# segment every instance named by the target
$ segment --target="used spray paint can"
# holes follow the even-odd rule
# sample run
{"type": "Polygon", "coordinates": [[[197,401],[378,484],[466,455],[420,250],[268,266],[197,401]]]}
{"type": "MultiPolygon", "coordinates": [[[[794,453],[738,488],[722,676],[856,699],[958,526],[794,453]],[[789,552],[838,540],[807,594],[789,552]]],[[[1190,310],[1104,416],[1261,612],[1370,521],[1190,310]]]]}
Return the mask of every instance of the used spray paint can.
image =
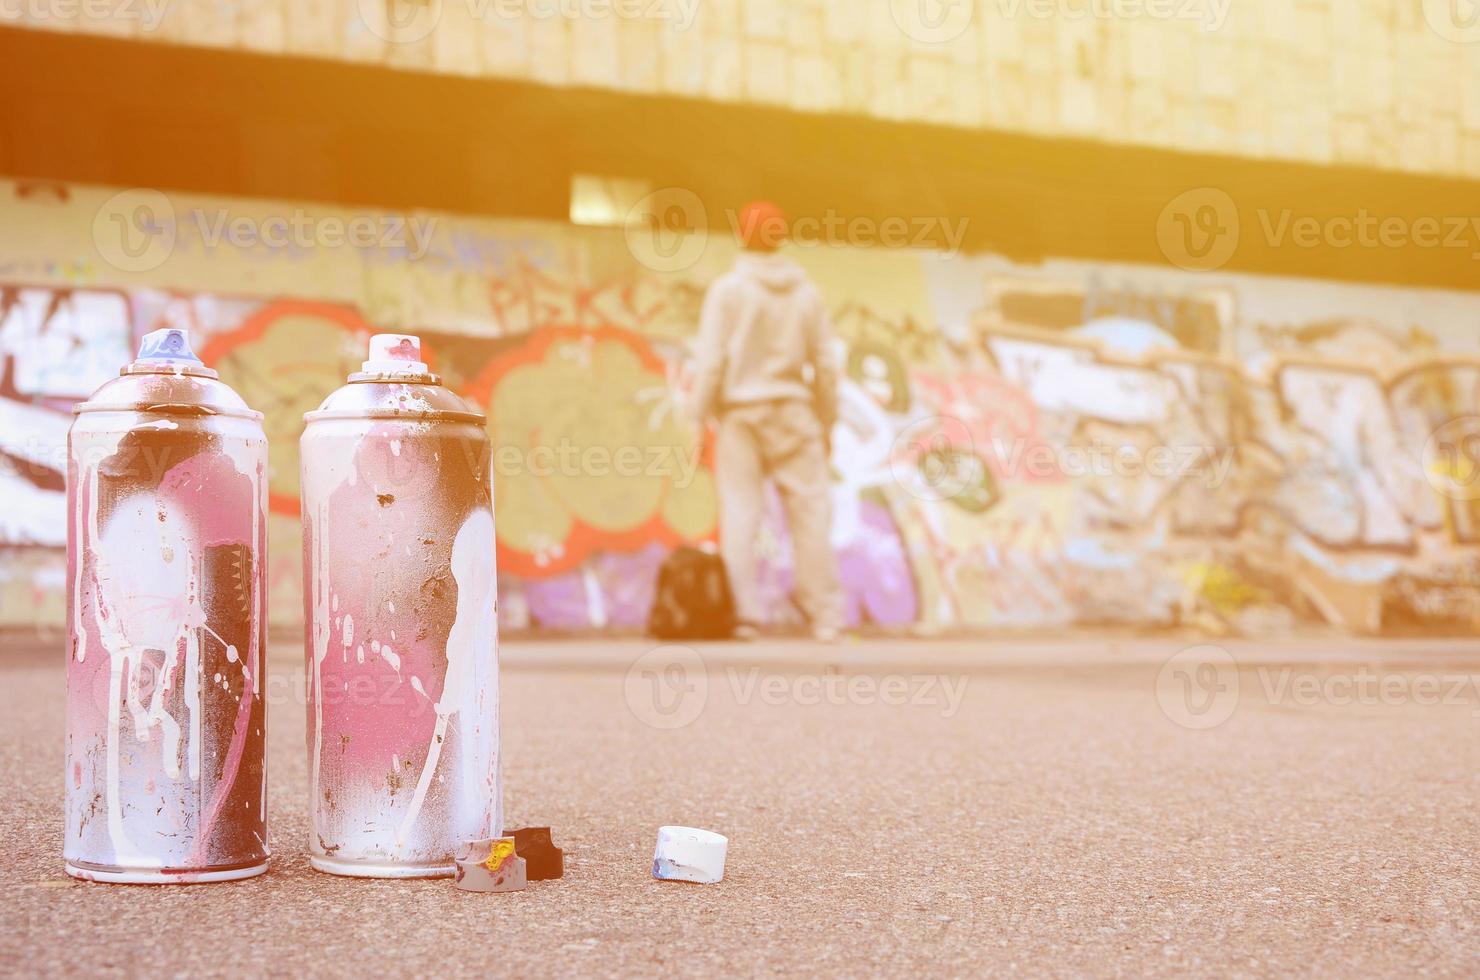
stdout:
{"type": "Polygon", "coordinates": [[[69,435],[69,622],[64,854],[67,872],[76,878],[123,883],[184,883],[233,880],[264,873],[268,860],[265,802],[265,590],[267,443],[258,414],[192,354],[186,332],[169,328],[145,336],[137,359],[78,407],[69,435]]]}
{"type": "Polygon", "coordinates": [[[359,877],[434,877],[454,874],[456,853],[467,842],[501,835],[495,542],[489,442],[483,416],[429,372],[416,336],[376,335],[363,369],[307,416],[301,446],[311,831],[310,862],[321,871],[359,877]]]}

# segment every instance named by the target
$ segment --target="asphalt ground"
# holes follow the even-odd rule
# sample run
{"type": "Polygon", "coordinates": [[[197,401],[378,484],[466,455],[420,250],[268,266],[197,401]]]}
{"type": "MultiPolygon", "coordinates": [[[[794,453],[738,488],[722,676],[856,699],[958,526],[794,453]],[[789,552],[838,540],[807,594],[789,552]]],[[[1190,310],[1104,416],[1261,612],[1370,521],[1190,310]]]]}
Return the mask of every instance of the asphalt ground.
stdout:
{"type": "Polygon", "coordinates": [[[0,829],[0,972],[18,976],[581,975],[1475,976],[1480,970],[1480,646],[1473,642],[1305,640],[1206,647],[1189,640],[939,641],[873,640],[830,647],[782,640],[673,650],[630,639],[506,643],[503,657],[505,795],[510,825],[550,824],[566,854],[566,877],[510,895],[461,894],[448,883],[344,880],[311,871],[305,855],[307,779],[299,649],[276,645],[269,736],[272,872],[247,882],[185,887],[109,886],[68,880],[61,868],[63,657],[60,647],[10,637],[0,647],[0,829]],[[730,837],[727,878],[712,887],[654,881],[649,872],[657,827],[671,823],[705,827],[730,837]]]}

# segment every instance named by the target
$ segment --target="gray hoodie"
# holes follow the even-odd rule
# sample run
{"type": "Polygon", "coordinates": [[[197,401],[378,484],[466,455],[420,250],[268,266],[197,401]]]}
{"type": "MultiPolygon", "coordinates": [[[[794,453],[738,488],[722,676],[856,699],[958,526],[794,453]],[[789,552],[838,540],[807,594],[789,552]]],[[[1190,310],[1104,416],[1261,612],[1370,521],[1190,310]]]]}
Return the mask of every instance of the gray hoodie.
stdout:
{"type": "Polygon", "coordinates": [[[717,415],[730,406],[797,399],[809,403],[827,430],[835,423],[837,408],[837,371],[832,359],[830,323],[822,297],[797,264],[776,254],[743,254],[733,269],[713,284],[705,297],[697,343],[696,411],[701,421],[717,415]]]}

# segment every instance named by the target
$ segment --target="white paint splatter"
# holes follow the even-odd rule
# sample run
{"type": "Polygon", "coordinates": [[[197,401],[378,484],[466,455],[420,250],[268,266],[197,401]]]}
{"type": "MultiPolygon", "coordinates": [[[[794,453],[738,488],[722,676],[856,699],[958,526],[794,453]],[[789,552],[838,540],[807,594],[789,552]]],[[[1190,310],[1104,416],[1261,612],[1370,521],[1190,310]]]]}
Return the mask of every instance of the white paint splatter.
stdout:
{"type": "MultiPolygon", "coordinates": [[[[458,718],[460,778],[457,782],[460,798],[454,802],[460,823],[466,826],[475,823],[482,827],[500,821],[498,799],[488,805],[486,773],[493,772],[496,786],[497,746],[496,584],[494,522],[490,511],[478,510],[466,519],[452,543],[451,570],[458,587],[457,608],[446,646],[447,666],[440,699],[436,704],[437,721],[415,792],[397,835],[396,848],[401,851],[417,819],[437,769],[451,717],[458,718]]],[[[413,678],[413,687],[420,691],[419,679],[413,678]]]]}
{"type": "MultiPolygon", "coordinates": [[[[310,562],[310,581],[304,585],[312,591],[313,609],[310,627],[313,642],[312,689],[310,693],[314,709],[314,736],[311,777],[312,788],[311,805],[316,813],[321,800],[320,786],[323,740],[323,663],[327,655],[330,631],[329,624],[329,593],[326,563],[326,550],[325,537],[328,532],[327,504],[321,503],[310,521],[309,531],[312,542],[310,562]]],[[[311,835],[311,841],[317,837],[316,833],[311,835]]],[[[309,499],[306,488],[305,499],[309,499]]]]}
{"type": "Polygon", "coordinates": [[[399,681],[401,677],[401,659],[392,649],[389,645],[382,645],[379,651],[380,656],[389,664],[396,673],[399,681]]]}
{"type": "MultiPolygon", "coordinates": [[[[97,529],[96,598],[107,604],[110,615],[93,610],[104,646],[114,661],[127,665],[122,680],[139,740],[149,742],[155,726],[161,730],[161,765],[170,778],[179,778],[179,723],[166,708],[180,648],[184,648],[185,710],[190,714],[186,748],[190,777],[198,780],[203,723],[201,718],[199,636],[202,629],[210,630],[200,600],[199,547],[183,518],[150,493],[137,493],[118,501],[105,527],[97,529]],[[165,651],[148,708],[139,701],[143,650],[165,651]],[[138,563],[135,556],[148,551],[151,545],[183,556],[179,563],[138,563]]],[[[117,784],[109,784],[110,797],[118,794],[117,784]]],[[[110,728],[110,739],[118,734],[110,728]]]]}

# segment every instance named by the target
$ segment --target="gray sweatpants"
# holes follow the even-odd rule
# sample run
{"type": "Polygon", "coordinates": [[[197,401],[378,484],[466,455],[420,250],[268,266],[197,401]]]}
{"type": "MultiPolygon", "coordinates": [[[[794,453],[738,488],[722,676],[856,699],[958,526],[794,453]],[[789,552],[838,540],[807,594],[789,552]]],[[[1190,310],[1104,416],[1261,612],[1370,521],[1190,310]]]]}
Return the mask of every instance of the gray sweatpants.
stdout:
{"type": "Polygon", "coordinates": [[[741,620],[753,623],[762,622],[756,576],[755,545],[763,510],[765,480],[774,480],[783,501],[793,546],[797,598],[813,627],[843,627],[844,599],[830,541],[831,517],[830,480],[822,425],[810,406],[798,400],[735,406],[720,416],[715,464],[720,506],[720,548],[741,620]]]}

